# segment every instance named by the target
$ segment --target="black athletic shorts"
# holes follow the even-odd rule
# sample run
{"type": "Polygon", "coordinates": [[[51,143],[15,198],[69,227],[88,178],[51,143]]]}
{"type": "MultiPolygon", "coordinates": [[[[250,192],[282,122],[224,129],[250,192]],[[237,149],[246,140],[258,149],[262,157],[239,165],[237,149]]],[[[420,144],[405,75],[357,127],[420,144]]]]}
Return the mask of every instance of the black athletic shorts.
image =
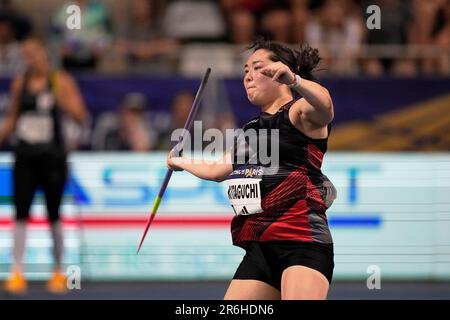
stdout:
{"type": "Polygon", "coordinates": [[[329,283],[331,283],[333,274],[334,264],[334,255],[333,244],[312,243],[295,241],[250,241],[246,243],[246,253],[235,274],[233,279],[250,280],[256,280],[263,281],[281,291],[281,279],[283,271],[290,266],[299,265],[305,266],[321,272],[327,278],[329,283]]]}
{"type": "Polygon", "coordinates": [[[67,158],[64,150],[57,148],[35,148],[18,146],[15,151],[15,159],[13,171],[13,178],[14,192],[13,196],[17,220],[24,220],[28,219],[31,205],[36,192],[39,188],[43,190],[49,221],[52,222],[59,220],[60,214],[59,212],[62,199],[68,171],[67,158]]]}

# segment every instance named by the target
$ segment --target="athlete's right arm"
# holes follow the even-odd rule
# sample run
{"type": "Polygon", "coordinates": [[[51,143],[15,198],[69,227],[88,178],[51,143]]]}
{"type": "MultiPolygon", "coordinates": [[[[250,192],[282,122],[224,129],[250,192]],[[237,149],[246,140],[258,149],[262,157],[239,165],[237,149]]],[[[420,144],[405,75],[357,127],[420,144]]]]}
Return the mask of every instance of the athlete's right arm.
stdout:
{"type": "Polygon", "coordinates": [[[11,103],[9,111],[7,115],[0,128],[0,146],[4,142],[13,131],[15,127],[18,118],[19,104],[19,99],[20,91],[22,86],[23,78],[22,76],[17,76],[12,82],[10,90],[10,99],[11,103]]]}
{"type": "Polygon", "coordinates": [[[70,74],[66,72],[61,71],[57,73],[59,81],[55,91],[57,99],[61,108],[76,121],[81,124],[86,120],[87,114],[86,107],[83,100],[80,90],[75,80],[70,74]]]}
{"type": "Polygon", "coordinates": [[[226,178],[233,170],[231,159],[231,154],[228,152],[223,156],[221,160],[216,161],[198,160],[189,159],[184,157],[173,157],[173,151],[170,151],[167,160],[167,167],[175,171],[180,171],[184,170],[187,171],[201,179],[210,180],[220,182],[226,179],[226,178]]]}

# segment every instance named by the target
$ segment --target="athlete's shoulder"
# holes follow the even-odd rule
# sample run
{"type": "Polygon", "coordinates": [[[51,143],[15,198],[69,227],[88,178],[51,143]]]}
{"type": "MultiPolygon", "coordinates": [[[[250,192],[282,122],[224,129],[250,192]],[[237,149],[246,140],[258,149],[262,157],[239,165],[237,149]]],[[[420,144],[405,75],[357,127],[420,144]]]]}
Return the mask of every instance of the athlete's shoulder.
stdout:
{"type": "Polygon", "coordinates": [[[52,72],[52,78],[53,76],[55,80],[59,82],[65,82],[63,83],[69,82],[74,80],[73,76],[68,72],[64,70],[60,69],[59,69],[52,72]]]}
{"type": "Polygon", "coordinates": [[[12,80],[10,86],[13,91],[21,91],[19,90],[23,87],[24,81],[25,83],[26,73],[24,72],[16,75],[12,80]]]}
{"type": "Polygon", "coordinates": [[[257,123],[259,122],[260,115],[259,117],[259,115],[247,121],[242,127],[243,130],[245,130],[253,126],[257,123]]]}

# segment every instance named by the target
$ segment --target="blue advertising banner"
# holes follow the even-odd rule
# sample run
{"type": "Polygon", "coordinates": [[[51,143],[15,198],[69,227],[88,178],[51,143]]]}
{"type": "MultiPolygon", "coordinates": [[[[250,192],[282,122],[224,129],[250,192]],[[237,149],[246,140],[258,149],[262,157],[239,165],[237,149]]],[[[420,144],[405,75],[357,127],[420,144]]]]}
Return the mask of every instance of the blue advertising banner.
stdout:
{"type": "MultiPolygon", "coordinates": [[[[80,267],[83,277],[94,280],[109,279],[230,279],[243,256],[243,249],[231,246],[230,221],[234,214],[227,200],[225,184],[201,180],[185,172],[174,173],[155,220],[140,254],[136,256],[136,249],[153,201],[165,173],[165,153],[132,154],[122,153],[75,153],[70,157],[71,177],[66,189],[64,205],[62,209],[66,243],[65,264],[80,267]]],[[[338,192],[337,198],[327,213],[335,247],[335,279],[366,279],[374,268],[380,271],[384,279],[410,279],[435,280],[450,279],[450,203],[448,199],[450,192],[450,156],[445,154],[396,153],[328,153],[322,170],[334,183],[338,192]]],[[[44,278],[51,269],[51,245],[42,197],[38,194],[33,205],[26,259],[26,270],[30,277],[44,278]]],[[[13,210],[11,203],[11,154],[1,154],[0,162],[0,277],[6,277],[11,261],[13,210]]]]}

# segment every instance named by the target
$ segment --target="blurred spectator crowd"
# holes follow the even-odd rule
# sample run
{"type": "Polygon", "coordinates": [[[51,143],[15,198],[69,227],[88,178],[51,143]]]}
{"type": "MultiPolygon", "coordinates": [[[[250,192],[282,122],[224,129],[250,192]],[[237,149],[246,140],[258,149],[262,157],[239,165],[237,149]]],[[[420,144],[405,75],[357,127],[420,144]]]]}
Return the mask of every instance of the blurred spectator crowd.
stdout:
{"type": "MultiPolygon", "coordinates": [[[[217,79],[242,76],[246,49],[258,35],[296,47],[306,43],[318,48],[323,59],[320,68],[320,76],[373,76],[394,75],[414,77],[420,75],[450,75],[450,0],[185,0],[67,0],[0,0],[0,78],[10,78],[24,71],[26,67],[21,51],[21,42],[31,35],[41,37],[47,47],[51,64],[56,68],[61,67],[73,73],[127,74],[200,76],[207,66],[212,66],[217,79]],[[71,3],[81,7],[81,30],[67,28],[68,7],[71,3]],[[381,29],[368,29],[366,21],[373,12],[366,12],[369,5],[378,5],[381,9],[381,29]]],[[[130,92],[111,110],[97,115],[81,127],[67,120],[64,126],[68,149],[130,151],[166,150],[172,147],[171,135],[174,129],[183,127],[194,98],[194,92],[181,91],[174,95],[169,111],[155,113],[145,95],[139,92],[130,92]]],[[[204,97],[209,108],[199,117],[205,125],[202,129],[215,128],[222,130],[237,127],[236,119],[218,82],[210,81],[210,96],[204,97]]],[[[0,98],[0,112],[5,113],[9,106],[7,99],[0,98]]]]}
{"type": "Polygon", "coordinates": [[[20,43],[29,33],[38,34],[47,44],[53,63],[75,72],[171,74],[197,75],[203,73],[205,64],[213,65],[216,73],[225,76],[239,76],[242,72],[242,51],[259,34],[295,47],[304,42],[318,48],[324,59],[322,67],[325,75],[375,75],[391,74],[407,76],[422,74],[450,74],[450,0],[210,0],[131,0],[125,1],[103,0],[42,0],[38,1],[0,0],[0,75],[7,76],[23,70],[24,64],[20,56],[20,43]],[[77,4],[81,9],[81,30],[69,30],[66,25],[68,14],[66,10],[69,4],[77,4]],[[365,24],[370,15],[366,7],[376,4],[381,8],[381,29],[369,30],[365,24]]]}

